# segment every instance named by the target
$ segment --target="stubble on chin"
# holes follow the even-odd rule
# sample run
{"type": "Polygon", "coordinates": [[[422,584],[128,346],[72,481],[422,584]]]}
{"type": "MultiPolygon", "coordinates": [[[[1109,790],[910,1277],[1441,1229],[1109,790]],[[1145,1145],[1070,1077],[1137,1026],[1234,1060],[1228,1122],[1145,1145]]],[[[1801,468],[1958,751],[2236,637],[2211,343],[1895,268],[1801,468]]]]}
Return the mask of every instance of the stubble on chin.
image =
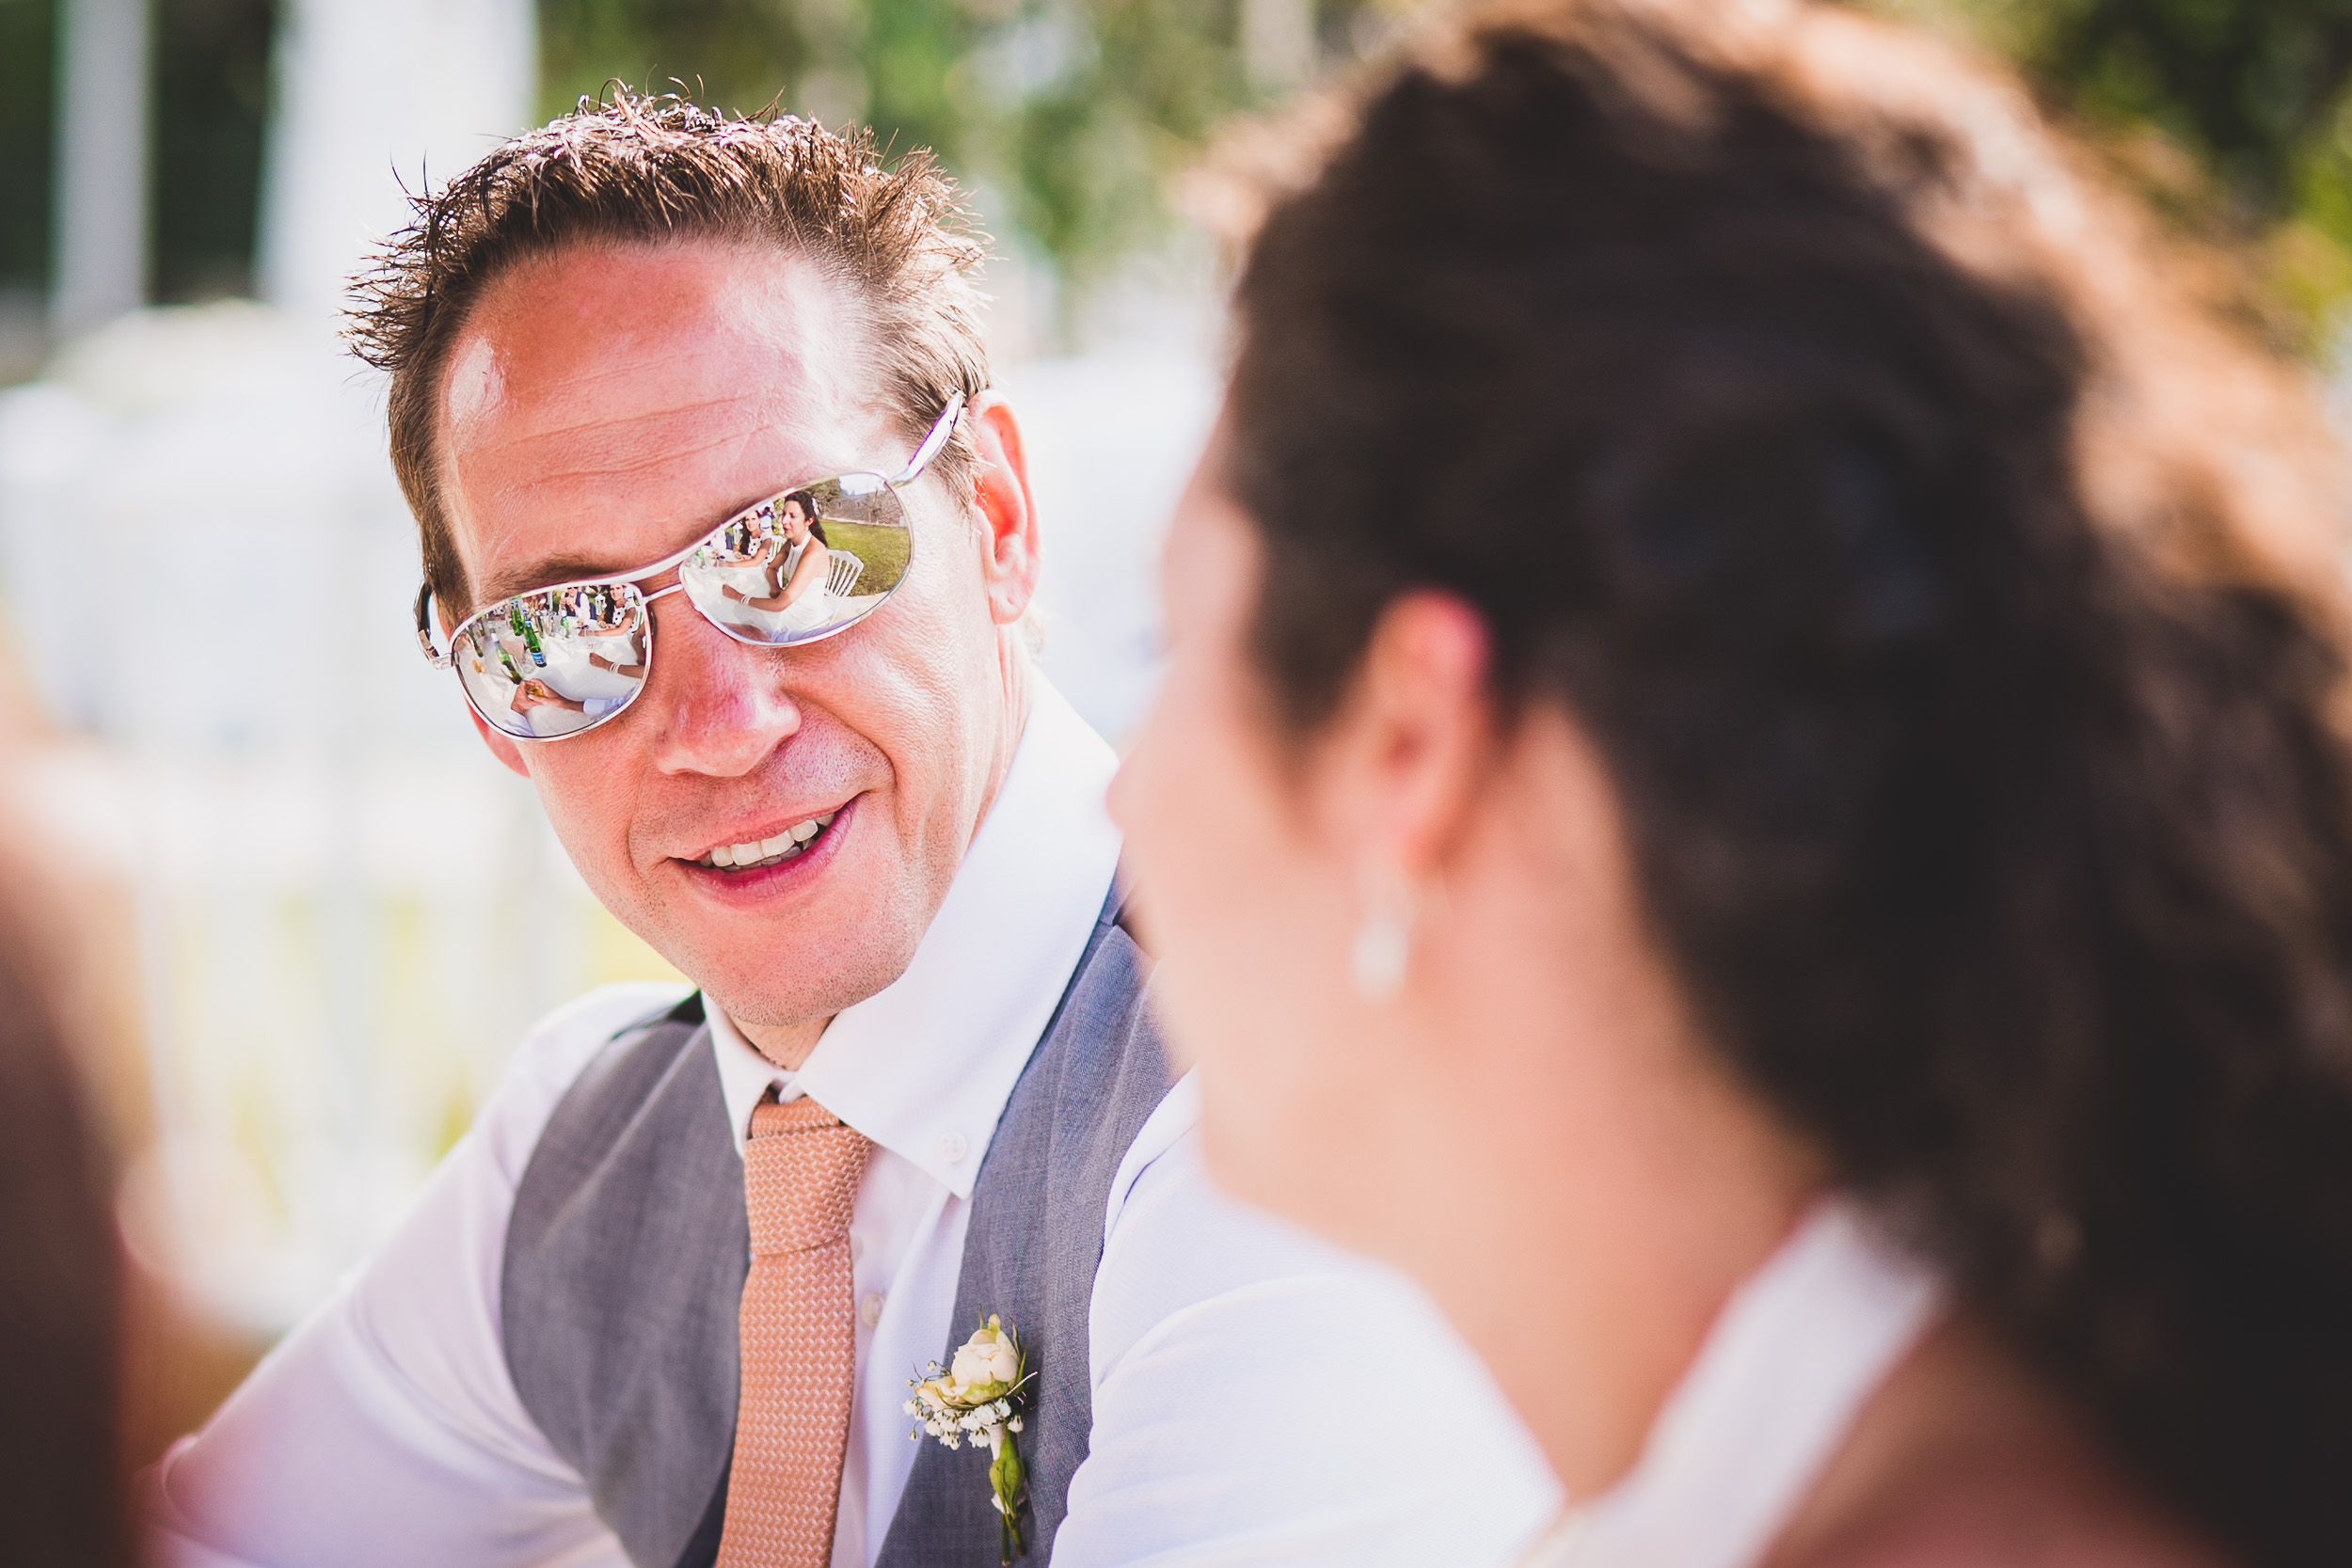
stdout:
{"type": "Polygon", "coordinates": [[[736,1022],[752,1027],[794,1028],[828,1019],[894,984],[911,965],[953,877],[952,868],[942,878],[901,874],[878,898],[866,899],[857,914],[828,920],[764,922],[749,916],[731,929],[724,919],[710,921],[691,933],[670,927],[671,944],[646,938],[736,1022]]]}
{"type": "Polygon", "coordinates": [[[849,953],[830,952],[794,964],[794,973],[786,974],[774,969],[729,965],[716,971],[701,989],[737,1023],[756,1028],[796,1028],[822,1022],[888,988],[907,971],[920,941],[920,930],[849,953]]]}

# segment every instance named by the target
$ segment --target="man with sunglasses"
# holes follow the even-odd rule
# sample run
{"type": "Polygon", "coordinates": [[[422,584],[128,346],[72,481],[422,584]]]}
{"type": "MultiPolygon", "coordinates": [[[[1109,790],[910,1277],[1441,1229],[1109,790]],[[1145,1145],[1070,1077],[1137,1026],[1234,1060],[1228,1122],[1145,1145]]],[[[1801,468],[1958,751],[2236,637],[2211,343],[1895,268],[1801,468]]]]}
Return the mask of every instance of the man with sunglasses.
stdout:
{"type": "Polygon", "coordinates": [[[1025,624],[1041,559],[1018,424],[987,386],[957,197],[922,157],[882,167],[870,141],[624,94],[506,144],[431,198],[360,290],[358,346],[389,372],[393,454],[423,536],[417,637],[456,682],[491,752],[530,781],[591,889],[698,989],[608,988],[543,1022],[395,1238],[148,1481],[163,1563],[926,1567],[995,1563],[1010,1549],[1059,1564],[1498,1562],[1550,1512],[1551,1483],[1496,1395],[1418,1297],[1216,1197],[1196,1162],[1192,1085],[1175,1083],[1146,1012],[1103,796],[1114,757],[1032,667],[1025,624]],[[931,1363],[996,1367],[991,1349],[954,1354],[985,1323],[1018,1338],[990,1425],[915,1433],[907,1382],[931,1363]],[[819,614],[746,617],[810,524],[831,558],[819,614]]]}

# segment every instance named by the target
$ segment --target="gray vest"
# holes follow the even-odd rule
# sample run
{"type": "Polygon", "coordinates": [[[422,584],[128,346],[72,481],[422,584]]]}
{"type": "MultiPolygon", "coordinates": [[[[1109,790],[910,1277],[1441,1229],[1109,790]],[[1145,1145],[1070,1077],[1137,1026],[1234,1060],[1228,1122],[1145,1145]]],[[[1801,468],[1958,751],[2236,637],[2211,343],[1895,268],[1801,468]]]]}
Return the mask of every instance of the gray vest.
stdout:
{"type": "MultiPolygon", "coordinates": [[[[585,1477],[596,1509],[639,1568],[701,1568],[716,1559],[738,1401],[738,1306],[749,1261],[742,1170],[697,996],[615,1037],[555,1108],[518,1185],[504,1252],[501,1323],[506,1357],[520,1400],[555,1450],[585,1477]]],[[[1033,1508],[1025,1532],[1032,1562],[1046,1562],[1091,1430],[1089,1313],[1110,1185],[1124,1154],[1170,1084],[1168,1063],[1141,999],[1148,962],[1119,925],[1116,892],[993,1132],[974,1190],[954,1317],[958,1338],[988,1310],[1019,1324],[1038,1381],[1022,1441],[1033,1508]]],[[[986,1451],[923,1443],[878,1560],[879,1568],[996,1568],[999,1537],[985,1476],[986,1451]]]]}

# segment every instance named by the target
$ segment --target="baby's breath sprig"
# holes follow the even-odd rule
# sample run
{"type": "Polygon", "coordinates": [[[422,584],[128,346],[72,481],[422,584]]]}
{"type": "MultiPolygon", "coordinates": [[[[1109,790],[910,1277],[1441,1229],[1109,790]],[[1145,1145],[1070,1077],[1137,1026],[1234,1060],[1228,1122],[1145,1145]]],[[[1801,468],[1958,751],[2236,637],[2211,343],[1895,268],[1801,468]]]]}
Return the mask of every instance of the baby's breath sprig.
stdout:
{"type": "Polygon", "coordinates": [[[1023,1430],[1027,1386],[1032,1380],[1015,1330],[992,1313],[944,1369],[935,1360],[909,1384],[914,1393],[901,1408],[918,1423],[909,1436],[917,1441],[928,1433],[951,1449],[985,1442],[993,1454],[989,1473],[993,1505],[1001,1517],[1000,1563],[1008,1566],[1025,1551],[1018,1521],[1026,1502],[1025,1471],[1014,1436],[1023,1430]]]}

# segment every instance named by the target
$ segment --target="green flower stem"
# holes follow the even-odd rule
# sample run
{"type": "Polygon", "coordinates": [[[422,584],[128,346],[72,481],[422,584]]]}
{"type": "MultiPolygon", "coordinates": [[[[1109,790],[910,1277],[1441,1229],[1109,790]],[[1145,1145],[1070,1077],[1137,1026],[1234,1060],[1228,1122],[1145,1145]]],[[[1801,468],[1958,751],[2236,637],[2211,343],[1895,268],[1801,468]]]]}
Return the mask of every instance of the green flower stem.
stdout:
{"type": "Polygon", "coordinates": [[[992,1428],[991,1438],[995,1450],[990,1468],[990,1478],[998,1504],[1001,1524],[1000,1564],[1007,1568],[1025,1551],[1017,1518],[1025,1502],[1025,1472],[1017,1449],[1016,1434],[1005,1426],[992,1428]]]}

